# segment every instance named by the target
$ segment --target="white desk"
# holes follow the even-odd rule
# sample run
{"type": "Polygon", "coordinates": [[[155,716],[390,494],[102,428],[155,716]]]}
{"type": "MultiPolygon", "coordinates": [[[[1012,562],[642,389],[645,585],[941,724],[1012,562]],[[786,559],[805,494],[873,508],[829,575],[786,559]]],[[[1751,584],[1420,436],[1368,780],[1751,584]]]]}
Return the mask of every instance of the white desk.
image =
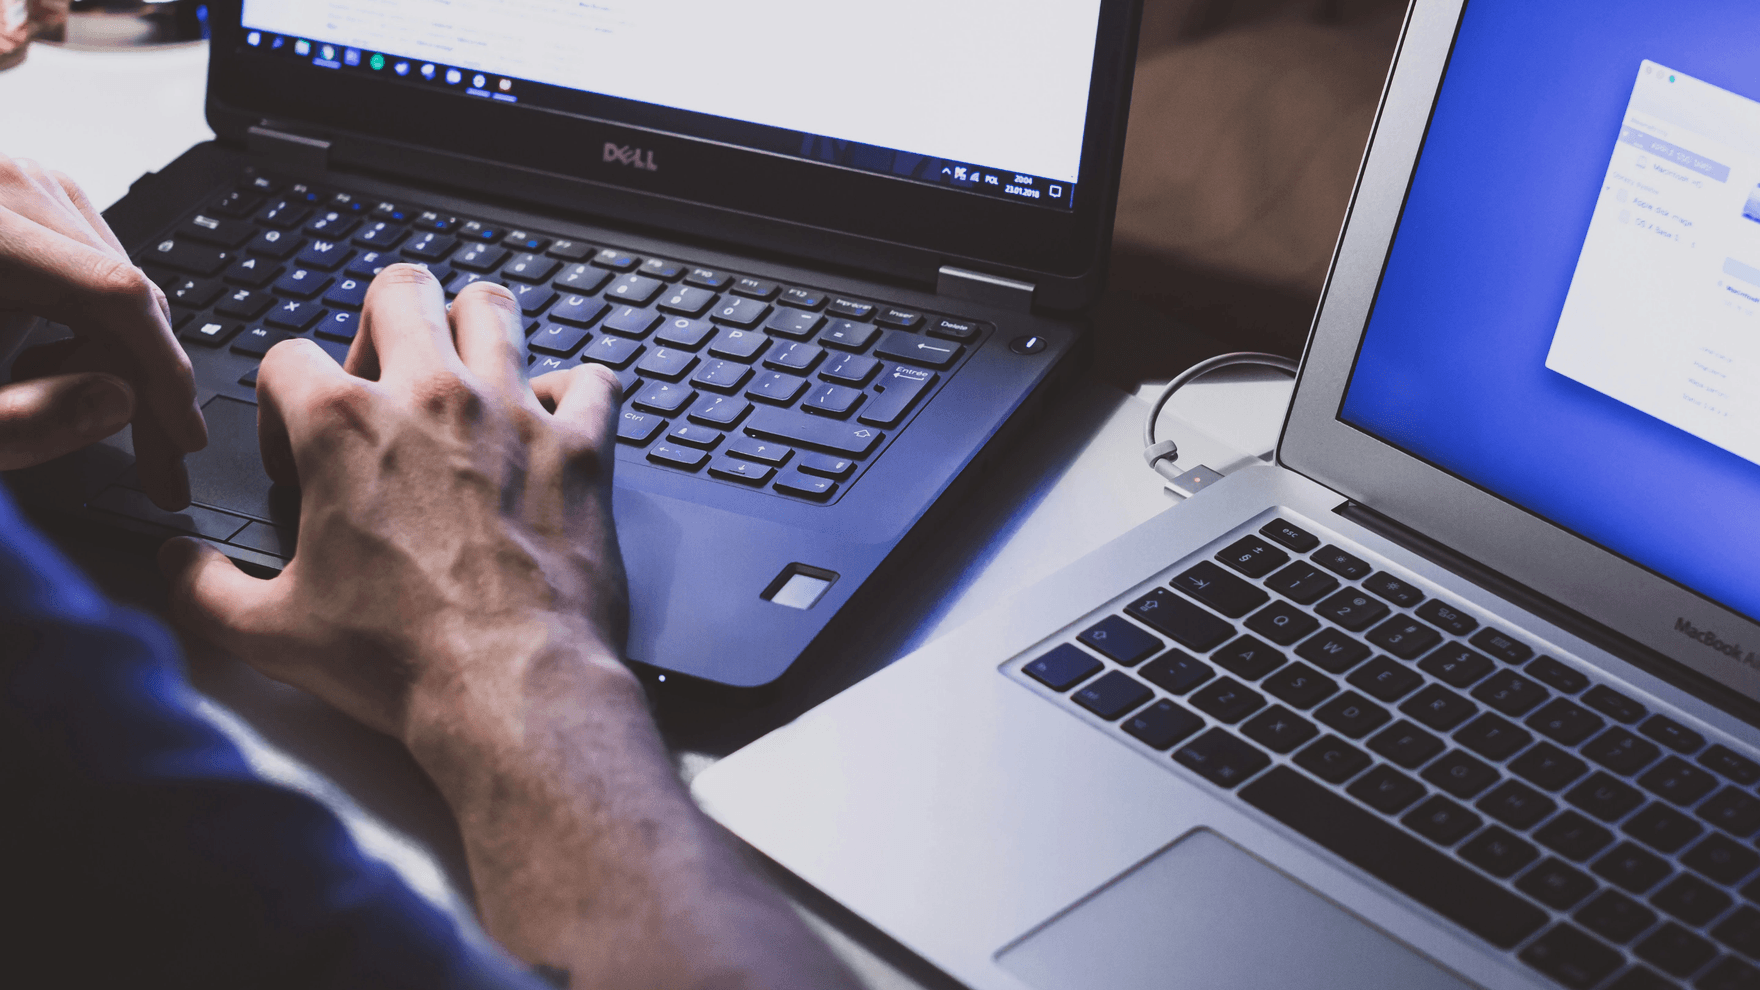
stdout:
{"type": "MultiPolygon", "coordinates": [[[[1140,460],[1143,400],[1088,382],[973,497],[999,507],[973,554],[944,561],[943,595],[919,609],[899,653],[927,642],[1013,590],[1042,578],[1178,502],[1140,460]]],[[[362,846],[398,869],[416,889],[461,919],[469,919],[468,889],[456,832],[442,801],[397,744],[366,730],[300,692],[272,682],[201,644],[189,643],[192,681],[202,696],[201,709],[242,747],[260,772],[322,799],[339,813],[362,846]]],[[[35,159],[71,174],[100,205],[119,199],[139,174],[162,167],[191,145],[213,137],[201,116],[207,51],[200,46],[143,53],[84,53],[37,46],[23,66],[0,75],[0,152],[35,159]]],[[[1182,444],[1181,465],[1204,464],[1225,472],[1272,446],[1290,387],[1276,375],[1253,371],[1194,385],[1175,400],[1160,427],[1182,444]]],[[[87,546],[70,550],[112,594],[163,615],[163,586],[151,565],[87,546]]],[[[919,985],[828,924],[804,913],[873,988],[911,988],[919,985]]],[[[709,757],[680,754],[687,775],[705,764],[709,757]]]]}

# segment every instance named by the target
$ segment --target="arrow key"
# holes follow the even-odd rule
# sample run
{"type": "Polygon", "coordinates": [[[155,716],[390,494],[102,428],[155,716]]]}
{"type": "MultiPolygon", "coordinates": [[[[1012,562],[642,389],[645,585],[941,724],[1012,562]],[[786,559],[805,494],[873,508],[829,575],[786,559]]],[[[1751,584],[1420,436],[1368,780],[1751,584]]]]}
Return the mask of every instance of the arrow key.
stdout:
{"type": "Polygon", "coordinates": [[[900,331],[889,331],[875,350],[877,356],[899,359],[933,368],[945,368],[953,364],[963,353],[963,346],[952,342],[900,331]]]}

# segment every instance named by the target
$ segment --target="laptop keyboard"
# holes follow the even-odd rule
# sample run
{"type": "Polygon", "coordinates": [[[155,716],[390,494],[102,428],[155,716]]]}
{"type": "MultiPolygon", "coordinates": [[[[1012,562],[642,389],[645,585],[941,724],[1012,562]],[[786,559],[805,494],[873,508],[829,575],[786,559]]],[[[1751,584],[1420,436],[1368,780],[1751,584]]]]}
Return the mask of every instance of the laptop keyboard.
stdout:
{"type": "Polygon", "coordinates": [[[1142,751],[1161,753],[1196,774],[1573,990],[1760,987],[1760,856],[1751,841],[1760,826],[1760,762],[1715,739],[1715,731],[1616,690],[1586,665],[1546,655],[1475,608],[1427,593],[1367,552],[1278,518],[1234,534],[1170,570],[1171,578],[1052,649],[1010,666],[1011,671],[1142,751]]]}
{"type": "MultiPolygon", "coordinates": [[[[420,263],[438,276],[449,298],[474,281],[497,280],[516,293],[525,316],[527,357],[533,376],[585,362],[604,364],[618,372],[625,398],[617,439],[656,466],[797,499],[826,503],[847,487],[993,330],[987,324],[627,251],[309,185],[249,173],[236,188],[192,214],[135,259],[168,294],[179,338],[192,353],[224,349],[254,363],[281,339],[312,337],[340,362],[357,331],[361,306],[373,275],[396,262],[420,263]]],[[[251,362],[238,383],[254,388],[256,368],[251,362]]]]}

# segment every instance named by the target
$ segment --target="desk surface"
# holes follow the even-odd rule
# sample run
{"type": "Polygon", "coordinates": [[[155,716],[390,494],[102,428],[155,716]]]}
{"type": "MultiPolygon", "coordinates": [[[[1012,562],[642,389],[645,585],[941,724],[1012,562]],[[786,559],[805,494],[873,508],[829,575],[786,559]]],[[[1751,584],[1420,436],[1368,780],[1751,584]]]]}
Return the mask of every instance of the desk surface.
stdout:
{"type": "MultiPolygon", "coordinates": [[[[945,632],[1020,587],[1039,580],[1176,503],[1139,458],[1145,401],[1088,381],[1048,416],[1039,434],[974,492],[972,518],[920,565],[925,578],[911,595],[893,606],[862,647],[807,682],[797,694],[759,711],[674,713],[664,720],[688,776],[713,760],[713,754],[797,715],[813,702],[945,632]]],[[[339,813],[361,846],[398,869],[416,889],[461,919],[469,919],[468,888],[457,832],[441,799],[396,743],[359,726],[305,694],[269,680],[201,643],[185,642],[202,711],[240,745],[261,773],[321,799],[339,813]]],[[[207,52],[201,45],[137,53],[72,52],[38,45],[23,65],[0,76],[0,153],[32,158],[71,174],[102,205],[120,199],[134,179],[212,136],[201,115],[207,52]]],[[[1193,386],[1176,399],[1160,425],[1183,444],[1182,464],[1204,463],[1223,472],[1272,446],[1290,388],[1275,376],[1249,372],[1193,386]]],[[[112,596],[164,615],[164,586],[152,563],[90,543],[64,539],[63,546],[112,596]]],[[[902,990],[924,985],[885,959],[897,955],[835,913],[801,910],[871,987],[902,990]]]]}

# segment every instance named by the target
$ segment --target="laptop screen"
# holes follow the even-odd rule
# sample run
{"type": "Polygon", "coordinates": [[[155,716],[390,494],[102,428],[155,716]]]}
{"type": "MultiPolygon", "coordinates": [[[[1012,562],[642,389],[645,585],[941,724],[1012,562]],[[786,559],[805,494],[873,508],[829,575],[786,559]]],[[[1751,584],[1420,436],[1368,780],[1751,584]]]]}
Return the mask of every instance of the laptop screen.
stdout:
{"type": "MultiPolygon", "coordinates": [[[[734,4],[702,0],[609,0],[565,4],[534,0],[244,0],[245,44],[265,57],[304,61],[317,70],[368,75],[475,99],[542,108],[933,184],[1041,208],[1069,210],[1075,206],[1101,0],[1021,4],[1012,0],[890,0],[886,3],[828,3],[823,0],[763,0],[734,4]]],[[[608,144],[582,153],[617,157],[633,168],[655,168],[651,150],[608,144]]]]}
{"type": "MultiPolygon", "coordinates": [[[[1469,0],[1342,408],[1341,419],[1743,615],[1760,620],[1760,201],[1760,7],[1751,0],[1570,0],[1469,0]]],[[[1710,643],[1739,659],[1750,646],[1710,643]]],[[[1712,630],[1682,629],[1689,636],[1716,638],[1712,630]]]]}

